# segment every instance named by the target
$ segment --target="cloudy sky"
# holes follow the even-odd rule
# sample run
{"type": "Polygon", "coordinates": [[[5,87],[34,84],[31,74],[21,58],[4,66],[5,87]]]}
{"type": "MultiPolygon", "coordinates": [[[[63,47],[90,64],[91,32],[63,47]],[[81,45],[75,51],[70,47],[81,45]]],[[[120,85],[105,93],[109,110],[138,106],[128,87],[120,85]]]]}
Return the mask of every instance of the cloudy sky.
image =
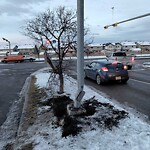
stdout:
{"type": "MultiPolygon", "coordinates": [[[[94,38],[94,43],[117,42],[128,40],[129,41],[150,41],[150,16],[124,23],[116,27],[111,27],[107,29],[104,29],[104,26],[110,24],[145,14],[150,13],[150,0],[84,0],[84,16],[86,21],[86,25],[88,25],[90,29],[90,33],[94,38]]],[[[38,14],[45,11],[49,8],[51,9],[56,8],[59,6],[65,6],[68,8],[75,10],[77,7],[77,0],[0,0],[0,45],[6,45],[6,41],[3,41],[2,38],[3,37],[7,39],[13,44],[20,44],[20,43],[24,44],[33,43],[31,39],[22,35],[22,29],[21,27],[25,24],[26,20],[34,18],[38,14]]]]}

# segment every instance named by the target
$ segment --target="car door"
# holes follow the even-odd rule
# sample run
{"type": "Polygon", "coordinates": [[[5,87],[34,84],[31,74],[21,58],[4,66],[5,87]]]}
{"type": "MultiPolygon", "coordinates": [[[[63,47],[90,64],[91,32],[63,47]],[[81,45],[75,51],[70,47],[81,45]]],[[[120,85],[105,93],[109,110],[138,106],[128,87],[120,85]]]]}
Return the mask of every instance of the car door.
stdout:
{"type": "Polygon", "coordinates": [[[92,64],[91,73],[91,78],[95,80],[99,67],[99,63],[95,62],[92,64]]]}
{"type": "Polygon", "coordinates": [[[93,71],[94,65],[95,67],[95,62],[90,63],[89,65],[87,65],[86,69],[86,73],[87,77],[91,78],[92,80],[93,76],[92,78],[93,71]]]}

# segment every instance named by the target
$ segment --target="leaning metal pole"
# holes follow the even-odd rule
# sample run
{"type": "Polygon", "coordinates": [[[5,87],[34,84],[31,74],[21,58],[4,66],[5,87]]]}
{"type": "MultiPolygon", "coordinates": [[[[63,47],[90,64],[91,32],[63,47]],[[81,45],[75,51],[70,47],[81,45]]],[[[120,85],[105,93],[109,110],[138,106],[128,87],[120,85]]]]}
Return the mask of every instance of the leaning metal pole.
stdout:
{"type": "Polygon", "coordinates": [[[77,0],[77,79],[78,89],[74,105],[75,108],[79,108],[81,104],[81,100],[83,97],[85,93],[83,90],[84,86],[84,0],[77,0]]]}

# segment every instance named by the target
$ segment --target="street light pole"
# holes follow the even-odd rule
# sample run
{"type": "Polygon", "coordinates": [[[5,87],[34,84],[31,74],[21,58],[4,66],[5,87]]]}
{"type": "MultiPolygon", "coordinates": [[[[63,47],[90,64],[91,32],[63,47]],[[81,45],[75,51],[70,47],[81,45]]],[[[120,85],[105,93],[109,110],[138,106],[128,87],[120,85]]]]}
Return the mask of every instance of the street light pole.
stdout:
{"type": "Polygon", "coordinates": [[[5,38],[1,38],[4,40],[7,42],[8,42],[9,48],[9,52],[11,56],[11,46],[10,41],[5,38]]]}

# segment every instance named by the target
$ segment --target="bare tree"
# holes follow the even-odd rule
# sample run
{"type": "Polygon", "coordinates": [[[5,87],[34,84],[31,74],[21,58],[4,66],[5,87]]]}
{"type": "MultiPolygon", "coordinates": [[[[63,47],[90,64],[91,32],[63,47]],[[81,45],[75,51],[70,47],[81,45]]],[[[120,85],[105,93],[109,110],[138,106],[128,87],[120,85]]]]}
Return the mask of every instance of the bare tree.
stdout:
{"type": "Polygon", "coordinates": [[[34,19],[28,22],[25,27],[25,34],[33,39],[38,40],[43,45],[44,41],[49,41],[49,45],[52,50],[55,51],[55,56],[57,56],[58,60],[58,61],[54,63],[51,58],[47,51],[48,49],[47,47],[45,51],[47,61],[51,67],[53,72],[59,75],[59,82],[60,80],[59,88],[59,92],[62,93],[64,92],[64,83],[63,72],[65,68],[63,68],[63,64],[64,58],[66,55],[69,49],[72,49],[76,47],[77,29],[77,20],[76,11],[66,9],[65,7],[59,7],[56,9],[51,11],[50,9],[46,11],[46,12],[39,15],[34,19]]]}

